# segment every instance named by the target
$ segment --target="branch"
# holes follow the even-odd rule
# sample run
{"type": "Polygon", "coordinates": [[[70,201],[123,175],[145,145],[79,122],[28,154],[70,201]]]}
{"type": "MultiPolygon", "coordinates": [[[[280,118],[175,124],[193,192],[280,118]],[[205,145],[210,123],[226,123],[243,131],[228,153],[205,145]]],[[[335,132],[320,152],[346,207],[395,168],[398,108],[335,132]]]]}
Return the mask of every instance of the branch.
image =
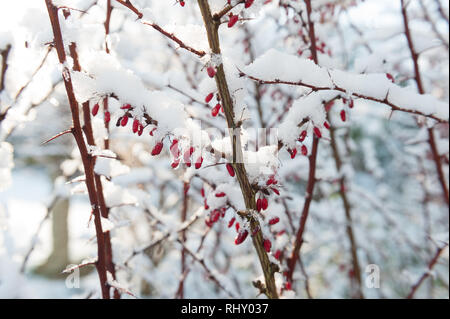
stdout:
{"type": "MultiPolygon", "coordinates": [[[[312,151],[309,157],[309,167],[308,182],[306,190],[305,200],[300,221],[298,232],[297,231],[294,248],[288,261],[287,281],[292,282],[295,269],[296,263],[299,258],[301,247],[304,241],[303,236],[306,224],[309,214],[310,205],[312,201],[315,183],[316,183],[316,166],[319,142],[319,138],[314,135],[312,146],[312,151]]],[[[311,0],[305,0],[307,8],[307,12],[309,27],[309,36],[311,43],[311,52],[314,62],[318,64],[314,23],[311,19],[311,0]]]]}
{"type": "MultiPolygon", "coordinates": [[[[352,258],[352,266],[357,283],[357,292],[356,296],[361,299],[364,298],[362,290],[361,270],[357,253],[357,246],[355,236],[353,230],[353,223],[350,202],[347,195],[347,189],[345,175],[339,178],[339,191],[342,201],[344,209],[346,221],[346,231],[348,239],[350,243],[350,250],[352,258]]],[[[335,162],[336,169],[338,173],[341,173],[342,165],[342,161],[338,146],[336,134],[335,132],[336,130],[335,126],[331,123],[330,118],[328,112],[328,120],[331,126],[329,132],[330,130],[330,136],[332,152],[335,162]]]]}
{"type": "MultiPolygon", "coordinates": [[[[203,51],[200,51],[193,48],[187,45],[173,34],[168,32],[163,29],[158,25],[157,24],[144,21],[141,22],[144,24],[150,26],[162,34],[178,44],[180,47],[190,52],[195,54],[200,57],[202,57],[207,54],[203,51]]],[[[134,7],[132,3],[128,0],[122,1],[124,0],[115,0],[118,2],[129,9],[138,16],[138,20],[142,19],[143,15],[143,13],[139,11],[136,7],[134,7]]]]}
{"type": "MultiPolygon", "coordinates": [[[[409,26],[409,22],[407,14],[406,7],[404,0],[401,0],[401,10],[403,19],[404,31],[407,41],[414,67],[415,80],[420,94],[424,94],[425,93],[418,61],[418,55],[415,51],[412,37],[409,26]]],[[[427,129],[429,138],[428,140],[435,165],[438,178],[440,184],[442,189],[442,193],[444,200],[448,207],[450,206],[449,197],[449,191],[446,182],[445,176],[442,167],[441,158],[438,151],[435,138],[434,131],[432,127],[427,129]]]]}
{"type": "Polygon", "coordinates": [[[86,184],[89,198],[93,213],[96,233],[97,243],[98,261],[96,265],[100,281],[102,294],[103,298],[109,299],[109,290],[107,284],[107,279],[105,263],[105,244],[100,215],[97,193],[94,176],[94,164],[92,156],[90,156],[84,139],[80,121],[78,103],[75,96],[70,71],[66,64],[66,56],[58,14],[58,8],[53,5],[52,0],[45,0],[53,32],[55,46],[60,64],[62,65],[62,76],[65,86],[73,121],[73,134],[77,144],[81,157],[86,177],[86,184]]]}
{"type": "MultiPolygon", "coordinates": [[[[253,244],[257,252],[260,263],[264,274],[266,287],[265,291],[268,298],[273,299],[278,299],[278,294],[274,276],[274,270],[263,245],[263,238],[260,229],[259,221],[249,212],[256,211],[255,193],[249,181],[245,166],[243,163],[243,154],[240,134],[240,130],[234,121],[234,110],[233,101],[230,94],[223,64],[220,64],[215,75],[216,85],[220,94],[222,104],[230,131],[230,136],[233,153],[233,167],[240,185],[247,211],[245,215],[250,224],[251,232],[256,234],[252,238],[253,244]]],[[[208,0],[198,0],[198,4],[203,18],[208,38],[210,48],[213,54],[221,55],[220,41],[218,32],[220,21],[213,18],[209,5],[208,0]]]]}
{"type": "Polygon", "coordinates": [[[416,292],[421,285],[430,275],[430,273],[434,267],[443,251],[447,248],[448,244],[449,243],[445,243],[442,247],[438,248],[434,256],[429,263],[426,271],[412,287],[410,292],[407,297],[407,299],[412,299],[414,296],[416,292]]]}

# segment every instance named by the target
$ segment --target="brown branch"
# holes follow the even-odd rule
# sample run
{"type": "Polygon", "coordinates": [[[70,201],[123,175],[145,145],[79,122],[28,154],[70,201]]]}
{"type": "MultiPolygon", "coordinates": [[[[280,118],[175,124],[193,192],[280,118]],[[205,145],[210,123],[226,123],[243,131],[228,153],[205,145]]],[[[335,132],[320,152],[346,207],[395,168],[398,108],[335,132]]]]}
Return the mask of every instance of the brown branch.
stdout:
{"type": "MultiPolygon", "coordinates": [[[[5,86],[5,78],[6,72],[8,68],[8,57],[11,50],[11,46],[12,45],[8,44],[5,49],[0,51],[0,54],[2,58],[2,66],[0,74],[0,93],[4,90],[5,86]]],[[[5,111],[2,113],[0,113],[0,124],[6,117],[7,113],[10,108],[11,107],[7,107],[5,111]]]]}
{"type": "MultiPolygon", "coordinates": [[[[295,270],[296,263],[299,258],[301,247],[303,243],[303,236],[309,214],[310,207],[313,197],[314,188],[316,181],[316,166],[319,142],[319,138],[315,135],[313,139],[311,155],[309,157],[309,168],[308,181],[306,191],[305,200],[300,220],[300,224],[295,241],[294,248],[288,261],[287,281],[292,282],[293,280],[293,274],[295,270]]],[[[311,52],[314,62],[318,65],[315,30],[314,23],[311,19],[312,8],[311,7],[311,0],[305,0],[307,11],[309,30],[309,36],[311,44],[311,52]]]]}
{"type": "MultiPolygon", "coordinates": [[[[408,17],[404,0],[400,0],[401,2],[401,10],[403,19],[404,31],[413,62],[414,68],[415,79],[420,95],[425,93],[418,61],[418,55],[415,50],[413,41],[412,36],[410,30],[408,17]]],[[[449,199],[449,192],[448,187],[446,183],[445,176],[442,167],[441,158],[438,151],[435,138],[433,126],[427,129],[429,138],[428,140],[435,165],[438,178],[440,184],[442,189],[442,193],[444,200],[448,207],[450,206],[449,199]]]]}
{"type": "MultiPolygon", "coordinates": [[[[89,146],[96,146],[94,136],[91,118],[89,101],[82,103],[84,124],[83,129],[89,146]]],[[[111,273],[113,280],[116,280],[116,273],[115,266],[113,262],[112,252],[111,237],[110,232],[104,232],[105,252],[105,260],[106,270],[111,273]]],[[[106,204],[104,196],[102,183],[101,180],[101,176],[94,172],[94,179],[97,192],[97,196],[101,214],[103,218],[108,218],[109,214],[109,209],[106,204]]],[[[81,66],[79,60],[75,43],[71,43],[69,47],[71,56],[74,62],[73,70],[79,72],[81,71],[81,66]]],[[[114,299],[120,299],[120,294],[118,289],[114,289],[114,299]]],[[[94,157],[92,162],[95,168],[96,157],[94,157]]],[[[97,156],[101,158],[106,156],[97,156]]]]}
{"type": "Polygon", "coordinates": [[[430,273],[434,267],[443,251],[445,250],[448,245],[448,243],[444,243],[446,244],[438,248],[435,254],[429,263],[426,272],[422,274],[422,275],[419,279],[412,287],[410,292],[406,298],[411,300],[414,296],[416,292],[421,285],[430,275],[430,273]]]}
{"type": "MultiPolygon", "coordinates": [[[[202,57],[207,54],[203,51],[200,51],[193,48],[187,45],[177,37],[173,34],[166,31],[158,25],[157,24],[143,21],[142,23],[146,25],[150,26],[168,38],[175,42],[182,48],[190,52],[195,54],[200,57],[202,57]]],[[[136,14],[139,20],[142,19],[143,15],[129,0],[124,1],[122,0],[115,0],[126,7],[136,14]]]]}
{"type": "Polygon", "coordinates": [[[219,12],[215,14],[213,14],[213,18],[216,20],[219,20],[234,8],[240,4],[244,3],[246,1],[244,0],[240,0],[234,5],[233,6],[228,4],[219,12]]]}
{"type": "Polygon", "coordinates": [[[65,86],[73,121],[73,128],[72,132],[81,156],[86,178],[86,183],[88,194],[94,217],[95,228],[96,232],[97,244],[98,261],[96,265],[100,281],[101,289],[103,298],[109,299],[109,290],[107,284],[107,279],[105,261],[105,242],[102,227],[94,175],[94,163],[93,158],[88,151],[84,139],[80,121],[80,116],[78,107],[78,103],[75,96],[70,71],[66,65],[66,56],[58,14],[58,8],[52,4],[52,0],[45,0],[53,32],[55,45],[59,61],[63,67],[62,76],[65,86]]]}
{"type": "MultiPolygon", "coordinates": [[[[184,247],[184,243],[186,242],[186,234],[185,230],[180,232],[181,241],[183,244],[181,251],[181,274],[182,274],[176,296],[176,298],[184,299],[184,283],[187,276],[188,271],[186,265],[186,251],[184,247]]],[[[189,200],[188,191],[190,186],[190,182],[183,182],[183,200],[181,214],[181,221],[183,224],[186,220],[189,200]]]]}
{"type": "MultiPolygon", "coordinates": [[[[216,84],[220,95],[230,134],[233,152],[233,167],[240,185],[241,190],[247,210],[245,217],[249,222],[252,233],[256,233],[252,238],[253,244],[257,252],[260,263],[264,274],[266,287],[265,291],[268,298],[273,299],[278,299],[278,294],[274,276],[275,271],[264,248],[262,235],[260,229],[259,221],[253,217],[251,212],[256,211],[255,193],[249,181],[245,167],[243,163],[243,154],[240,133],[240,129],[236,124],[234,120],[234,112],[233,101],[229,91],[223,64],[217,66],[217,71],[215,76],[216,84]]],[[[198,0],[198,4],[202,15],[207,33],[210,48],[213,54],[220,55],[221,51],[218,31],[220,22],[212,16],[208,1],[206,0],[198,0]]]]}
{"type": "Polygon", "coordinates": [[[8,66],[8,57],[11,50],[11,46],[12,45],[8,44],[5,49],[3,49],[0,53],[0,54],[2,58],[2,67],[0,77],[0,92],[2,92],[4,90],[5,86],[5,76],[8,66]]]}
{"type": "Polygon", "coordinates": [[[71,133],[72,133],[72,129],[71,129],[64,131],[57,134],[45,141],[40,144],[43,145],[47,144],[52,141],[66,134],[71,133]]]}
{"type": "MultiPolygon", "coordinates": [[[[357,285],[356,297],[360,299],[364,298],[362,287],[361,271],[358,258],[357,251],[357,246],[355,236],[353,230],[353,223],[351,211],[351,206],[349,200],[347,196],[346,181],[345,176],[339,177],[339,191],[342,201],[344,209],[346,221],[346,231],[350,244],[352,260],[352,266],[354,273],[354,278],[356,279],[357,285]]],[[[328,115],[328,120],[331,125],[330,130],[330,138],[332,151],[335,162],[336,169],[339,175],[341,173],[342,166],[342,160],[339,151],[337,142],[337,138],[335,133],[336,129],[332,124],[328,115]]]]}

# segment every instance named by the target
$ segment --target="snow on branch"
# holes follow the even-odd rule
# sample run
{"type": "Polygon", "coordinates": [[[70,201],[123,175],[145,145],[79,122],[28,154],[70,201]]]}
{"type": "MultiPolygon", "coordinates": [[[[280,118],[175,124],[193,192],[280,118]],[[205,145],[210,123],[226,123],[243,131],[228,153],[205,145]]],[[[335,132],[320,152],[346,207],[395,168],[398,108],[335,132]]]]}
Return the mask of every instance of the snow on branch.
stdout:
{"type": "Polygon", "coordinates": [[[433,119],[441,123],[448,123],[449,115],[448,104],[438,100],[429,94],[419,94],[412,90],[395,85],[385,74],[357,74],[339,70],[328,69],[316,65],[311,61],[271,49],[252,63],[241,70],[241,76],[245,76],[262,84],[280,84],[295,85],[310,88],[315,91],[325,91],[329,90],[341,92],[354,97],[377,102],[390,106],[393,111],[401,111],[423,116],[433,119]]]}

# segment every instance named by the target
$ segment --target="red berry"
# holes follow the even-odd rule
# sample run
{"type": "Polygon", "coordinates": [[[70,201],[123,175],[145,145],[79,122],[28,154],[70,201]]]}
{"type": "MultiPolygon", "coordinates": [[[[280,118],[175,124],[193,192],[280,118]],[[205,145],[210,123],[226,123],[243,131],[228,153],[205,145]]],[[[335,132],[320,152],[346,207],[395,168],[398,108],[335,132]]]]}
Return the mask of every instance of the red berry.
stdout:
{"type": "Polygon", "coordinates": [[[225,197],[227,195],[223,192],[219,192],[218,194],[217,192],[215,196],[219,198],[225,197]]]}
{"type": "Polygon", "coordinates": [[[93,106],[92,111],[92,115],[95,116],[96,116],[99,110],[99,104],[97,103],[93,106]]]}
{"type": "Polygon", "coordinates": [[[286,282],[285,287],[286,290],[292,290],[292,284],[290,282],[286,282]]]}
{"type": "Polygon", "coordinates": [[[266,210],[268,207],[268,202],[267,198],[263,198],[261,202],[261,206],[262,210],[266,210]]]}
{"type": "Polygon", "coordinates": [[[208,215],[205,219],[205,223],[207,226],[211,228],[213,225],[212,220],[211,222],[211,217],[208,215]]]}
{"type": "Polygon", "coordinates": [[[228,228],[231,228],[233,225],[235,221],[235,217],[233,217],[229,222],[228,224],[228,228]]]}
{"type": "Polygon", "coordinates": [[[302,155],[305,156],[308,154],[308,150],[306,146],[304,145],[302,145],[301,150],[302,155]]]}
{"type": "Polygon", "coordinates": [[[205,197],[205,191],[203,187],[201,190],[201,196],[204,197],[205,197]]]}
{"type": "Polygon", "coordinates": [[[248,231],[246,230],[243,231],[238,233],[238,234],[235,240],[235,244],[238,245],[244,242],[248,235],[248,231]]]}
{"type": "Polygon", "coordinates": [[[156,127],[152,129],[149,133],[149,135],[154,136],[154,132],[158,129],[156,127]]]}
{"type": "Polygon", "coordinates": [[[273,225],[277,224],[280,220],[279,217],[275,217],[269,220],[269,225],[273,225]]]}
{"type": "Polygon", "coordinates": [[[386,77],[393,83],[395,82],[395,80],[392,74],[388,73],[386,73],[386,77]]]}
{"type": "Polygon", "coordinates": [[[215,94],[211,93],[207,95],[205,99],[205,102],[208,103],[211,101],[214,96],[214,95],[215,94]]]}
{"type": "Polygon", "coordinates": [[[274,255],[274,256],[278,261],[280,259],[281,255],[281,251],[279,250],[277,250],[274,255]]]}
{"type": "Polygon", "coordinates": [[[294,159],[296,157],[297,153],[297,149],[295,147],[294,149],[290,150],[292,149],[288,149],[289,154],[290,152],[291,159],[294,159]]]}
{"type": "Polygon", "coordinates": [[[210,65],[207,69],[208,76],[211,78],[213,78],[215,76],[216,72],[215,68],[211,66],[210,65]]]}
{"type": "Polygon", "coordinates": [[[196,162],[195,164],[195,168],[197,169],[201,168],[203,161],[203,157],[199,157],[196,162]]]}
{"type": "Polygon", "coordinates": [[[204,201],[204,206],[205,210],[208,210],[209,209],[209,205],[207,203],[206,197],[204,201]]]}
{"type": "Polygon", "coordinates": [[[235,172],[233,166],[231,164],[227,163],[226,166],[227,169],[229,174],[230,174],[231,177],[234,177],[235,176],[235,172]]]}
{"type": "Polygon", "coordinates": [[[139,119],[134,119],[133,123],[132,128],[133,133],[137,133],[137,132],[139,128],[139,124],[140,124],[138,120],[139,119]]]}
{"type": "Polygon", "coordinates": [[[191,154],[192,156],[192,152],[193,154],[192,147],[184,153],[183,157],[185,164],[189,167],[191,167],[191,154]]]}
{"type": "Polygon", "coordinates": [[[133,107],[129,104],[124,104],[121,108],[121,109],[126,110],[130,109],[133,107]]]}
{"type": "Polygon", "coordinates": [[[340,115],[342,121],[345,122],[346,120],[346,114],[345,110],[341,110],[340,115]]]}
{"type": "Polygon", "coordinates": [[[144,126],[140,123],[139,122],[138,132],[138,136],[141,136],[143,132],[144,126]]]}
{"type": "Polygon", "coordinates": [[[258,212],[262,210],[262,201],[261,199],[257,199],[256,205],[257,207],[258,212]]]}
{"type": "Polygon", "coordinates": [[[277,182],[273,176],[272,176],[267,180],[266,185],[268,186],[273,184],[273,185],[277,184],[277,182]]]}
{"type": "Polygon", "coordinates": [[[318,127],[314,127],[314,128],[313,130],[315,135],[319,138],[323,137],[322,136],[322,134],[319,128],[318,127]]]}
{"type": "Polygon", "coordinates": [[[330,111],[330,110],[333,106],[335,102],[333,101],[328,102],[325,106],[325,110],[326,112],[330,111]]]}
{"type": "Polygon", "coordinates": [[[124,116],[123,116],[120,123],[123,127],[127,125],[128,121],[128,116],[126,115],[124,116]]]}
{"type": "Polygon", "coordinates": [[[185,2],[182,0],[180,0],[180,4],[183,8],[185,6],[185,2]]]}
{"type": "Polygon", "coordinates": [[[353,99],[350,98],[349,102],[348,106],[349,104],[349,108],[353,108],[354,107],[354,103],[353,99]]]}
{"type": "Polygon", "coordinates": [[[325,120],[324,124],[323,124],[326,129],[330,129],[330,125],[327,120],[326,122],[325,120]]]}
{"type": "Polygon", "coordinates": [[[180,155],[180,151],[178,147],[178,141],[179,140],[175,139],[172,141],[172,145],[170,146],[170,150],[174,158],[178,158],[180,155]]]}
{"type": "Polygon", "coordinates": [[[230,28],[234,26],[238,20],[239,16],[238,18],[238,15],[233,15],[231,12],[228,24],[228,28],[230,28]]]}
{"type": "Polygon", "coordinates": [[[236,223],[235,226],[236,231],[239,232],[240,228],[240,224],[238,223],[236,223]]]}
{"type": "Polygon", "coordinates": [[[220,210],[214,210],[211,214],[211,221],[214,223],[218,221],[220,217],[221,213],[220,210]]]}
{"type": "Polygon", "coordinates": [[[272,191],[279,196],[280,194],[279,190],[275,188],[271,188],[272,191]]]}
{"type": "Polygon", "coordinates": [[[272,245],[270,240],[266,239],[265,239],[263,244],[266,252],[269,253],[271,249],[271,247],[272,245]]]}
{"type": "Polygon", "coordinates": [[[179,166],[180,161],[181,160],[178,159],[174,160],[174,161],[171,165],[172,168],[174,169],[179,166]]]}
{"type": "Polygon", "coordinates": [[[246,0],[245,3],[245,8],[249,8],[254,2],[254,0],[246,0]]]}
{"type": "Polygon", "coordinates": [[[221,107],[221,106],[222,105],[218,104],[212,109],[211,113],[213,117],[216,117],[218,114],[221,107]]]}
{"type": "Polygon", "coordinates": [[[307,131],[305,130],[303,130],[300,135],[299,140],[301,142],[303,142],[307,136],[307,131]]]}
{"type": "Polygon", "coordinates": [[[152,156],[155,156],[160,154],[163,148],[163,144],[162,142],[158,142],[154,147],[151,153],[152,156]]]}
{"type": "Polygon", "coordinates": [[[104,121],[105,123],[109,123],[111,118],[110,113],[109,111],[105,111],[104,114],[104,121]]]}

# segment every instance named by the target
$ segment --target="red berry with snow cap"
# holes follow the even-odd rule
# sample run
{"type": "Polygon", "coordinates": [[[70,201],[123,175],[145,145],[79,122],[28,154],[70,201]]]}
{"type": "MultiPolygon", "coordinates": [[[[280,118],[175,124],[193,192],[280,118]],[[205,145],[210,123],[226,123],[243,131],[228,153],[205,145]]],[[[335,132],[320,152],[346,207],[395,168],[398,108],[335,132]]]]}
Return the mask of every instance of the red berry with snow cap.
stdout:
{"type": "Polygon", "coordinates": [[[195,168],[198,169],[200,169],[202,165],[203,161],[203,157],[199,157],[196,162],[195,164],[195,168]]]}
{"type": "Polygon", "coordinates": [[[221,106],[222,105],[218,104],[212,109],[211,113],[213,117],[216,117],[218,114],[220,110],[221,106]]]}
{"type": "Polygon", "coordinates": [[[162,142],[158,142],[154,147],[151,153],[152,156],[155,156],[160,154],[163,148],[163,144],[162,142]]]}

